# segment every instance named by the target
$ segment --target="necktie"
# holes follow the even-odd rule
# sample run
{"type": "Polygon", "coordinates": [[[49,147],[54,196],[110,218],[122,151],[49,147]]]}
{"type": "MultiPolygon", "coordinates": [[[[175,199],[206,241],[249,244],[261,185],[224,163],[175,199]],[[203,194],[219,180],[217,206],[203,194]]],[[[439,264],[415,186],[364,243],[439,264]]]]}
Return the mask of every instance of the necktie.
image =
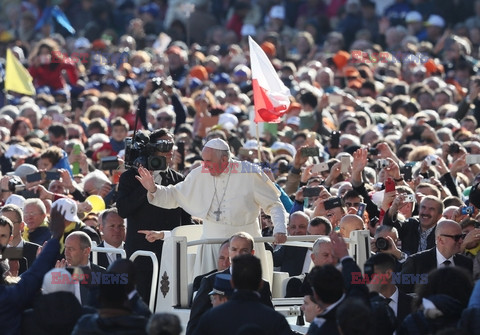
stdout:
{"type": "Polygon", "coordinates": [[[389,303],[393,300],[390,298],[386,298],[384,299],[387,305],[389,305],[389,303]]]}
{"type": "Polygon", "coordinates": [[[451,261],[449,260],[445,260],[443,263],[445,267],[447,267],[451,265],[451,261]]]}
{"type": "Polygon", "coordinates": [[[121,254],[119,253],[116,254],[116,259],[119,260],[117,259],[121,259],[121,254]]]}

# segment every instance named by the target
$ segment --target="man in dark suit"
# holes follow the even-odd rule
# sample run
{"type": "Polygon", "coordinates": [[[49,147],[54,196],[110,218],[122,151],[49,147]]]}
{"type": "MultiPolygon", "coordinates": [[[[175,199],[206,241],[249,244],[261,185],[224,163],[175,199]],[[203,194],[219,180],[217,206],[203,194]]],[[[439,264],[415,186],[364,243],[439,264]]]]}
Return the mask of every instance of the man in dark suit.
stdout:
{"type": "MultiPolygon", "coordinates": [[[[212,291],[214,284],[216,274],[231,274],[231,267],[223,271],[212,274],[202,279],[199,289],[192,305],[190,317],[187,327],[186,334],[188,335],[194,332],[202,315],[210,309],[212,306],[208,293],[212,291]]],[[[252,236],[244,232],[233,235],[230,239],[229,253],[230,263],[235,256],[246,254],[254,255],[254,241],[252,236]]],[[[260,301],[267,306],[273,308],[273,303],[272,305],[270,286],[268,282],[264,281],[259,290],[260,296],[260,301]]]]}
{"type": "Polygon", "coordinates": [[[368,306],[369,304],[368,288],[363,283],[354,283],[352,273],[361,273],[360,269],[351,256],[349,256],[346,243],[337,233],[330,234],[334,255],[339,259],[342,266],[342,272],[338,271],[333,265],[326,265],[312,269],[308,277],[316,300],[323,312],[314,319],[309,328],[308,334],[315,335],[321,335],[326,334],[331,335],[335,335],[339,334],[337,323],[336,315],[338,307],[344,303],[346,298],[358,298],[368,306]]]}
{"type": "Polygon", "coordinates": [[[367,284],[370,290],[378,293],[385,299],[387,304],[393,311],[397,319],[397,325],[401,324],[407,315],[411,313],[412,297],[399,290],[392,280],[396,267],[396,260],[392,255],[385,253],[377,253],[367,260],[365,264],[365,273],[371,281],[367,284]]]}
{"type": "MultiPolygon", "coordinates": [[[[308,254],[307,256],[308,248],[287,246],[281,246],[273,252],[273,257],[274,267],[280,267],[280,271],[289,273],[289,276],[296,276],[306,272],[308,272],[311,260],[308,254]],[[305,270],[304,265],[308,265],[305,270]]],[[[287,226],[287,232],[289,236],[306,235],[309,222],[309,217],[303,212],[298,211],[291,214],[287,226]]]]}
{"type": "Polygon", "coordinates": [[[83,276],[80,281],[80,293],[82,305],[86,305],[97,306],[97,295],[100,282],[94,282],[94,278],[98,278],[102,274],[106,272],[106,269],[90,262],[89,257],[91,250],[91,245],[92,245],[90,237],[84,232],[80,231],[76,231],[69,234],[65,240],[65,259],[57,263],[72,267],[77,267],[81,268],[83,276]]]}
{"type": "MultiPolygon", "coordinates": [[[[462,267],[472,274],[473,268],[473,261],[469,258],[463,255],[459,254],[464,237],[461,227],[458,223],[452,220],[446,220],[444,219],[438,222],[435,234],[436,238],[436,247],[430,249],[410,256],[404,264],[401,272],[402,278],[406,278],[406,275],[422,275],[426,276],[429,272],[437,268],[448,266],[458,266],[462,267]]],[[[411,283],[400,286],[406,293],[413,292],[415,285],[411,283]]]]}
{"type": "Polygon", "coordinates": [[[260,260],[251,254],[243,254],[232,259],[232,283],[235,290],[231,298],[225,303],[210,310],[203,315],[198,324],[193,334],[198,335],[218,335],[228,333],[228,330],[240,331],[241,328],[247,326],[254,326],[258,333],[275,335],[292,334],[291,329],[284,316],[272,309],[266,306],[261,302],[257,292],[262,285],[262,270],[260,260]]]}
{"type": "Polygon", "coordinates": [[[40,247],[38,244],[26,241],[22,237],[21,233],[24,228],[23,216],[23,212],[19,206],[13,204],[9,204],[2,207],[0,211],[0,215],[4,216],[8,218],[12,221],[13,225],[13,237],[8,247],[22,248],[22,254],[23,258],[19,260],[19,275],[25,272],[33,263],[35,261],[38,249],[40,247]]]}
{"type": "Polygon", "coordinates": [[[201,282],[203,278],[208,276],[214,273],[222,271],[229,268],[230,267],[229,248],[229,240],[225,240],[221,245],[219,251],[219,256],[217,260],[217,269],[214,270],[202,275],[197,276],[194,280],[192,290],[193,296],[193,298],[200,287],[201,282]]]}
{"type": "Polygon", "coordinates": [[[404,204],[404,195],[401,194],[396,196],[394,192],[385,193],[385,197],[395,197],[390,208],[386,212],[382,224],[395,227],[398,231],[400,240],[402,241],[402,251],[409,255],[435,247],[435,228],[438,221],[442,216],[444,207],[442,200],[434,196],[426,196],[421,200],[419,208],[419,216],[411,218],[402,222],[398,221],[396,216],[398,212],[398,208],[404,204]]]}
{"type": "MultiPolygon", "coordinates": [[[[101,212],[99,217],[100,225],[100,230],[102,233],[103,241],[97,247],[108,248],[123,249],[126,230],[124,219],[118,214],[117,208],[113,207],[101,212]]],[[[117,259],[121,258],[121,254],[99,252],[97,255],[97,265],[107,268],[117,259]]]]}
{"type": "MultiPolygon", "coordinates": [[[[128,257],[137,250],[144,250],[151,251],[155,253],[159,262],[161,262],[163,240],[157,240],[152,243],[146,240],[145,235],[138,233],[138,230],[172,230],[176,227],[192,223],[190,215],[180,208],[172,209],[165,209],[149,204],[147,197],[147,191],[135,177],[139,173],[134,169],[129,169],[122,174],[119,181],[117,203],[118,212],[120,216],[127,219],[127,224],[129,228],[126,233],[126,238],[125,249],[128,257]]],[[[145,257],[140,257],[135,260],[136,271],[138,280],[137,285],[138,291],[147,304],[149,303],[152,277],[153,270],[151,260],[145,257]]],[[[169,167],[164,171],[152,171],[156,183],[163,186],[174,185],[184,180],[184,176],[169,167]]],[[[153,144],[160,140],[168,141],[173,144],[174,139],[172,134],[165,129],[158,129],[150,134],[150,143],[153,144]]],[[[171,164],[173,159],[173,149],[167,152],[156,152],[151,156],[160,156],[165,157],[167,161],[167,165],[171,164]]]]}

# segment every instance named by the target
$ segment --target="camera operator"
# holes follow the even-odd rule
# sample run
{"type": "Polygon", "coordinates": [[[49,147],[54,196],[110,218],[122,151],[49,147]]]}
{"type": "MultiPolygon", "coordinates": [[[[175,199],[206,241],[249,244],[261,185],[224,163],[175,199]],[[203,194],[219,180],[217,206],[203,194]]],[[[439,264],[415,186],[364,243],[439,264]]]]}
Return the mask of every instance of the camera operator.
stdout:
{"type": "MultiPolygon", "coordinates": [[[[147,250],[156,253],[159,263],[161,259],[163,240],[158,240],[153,243],[148,242],[143,234],[138,233],[138,230],[171,230],[178,226],[192,223],[190,215],[180,208],[170,209],[165,209],[149,204],[147,197],[147,191],[135,177],[138,173],[135,168],[131,168],[122,174],[119,181],[117,204],[118,212],[120,216],[127,219],[127,229],[125,249],[128,257],[137,250],[147,250]]],[[[165,152],[156,151],[150,156],[158,156],[166,158],[167,168],[163,171],[150,171],[153,175],[156,183],[164,186],[176,184],[184,180],[184,176],[168,167],[172,161],[173,155],[173,135],[166,129],[158,129],[150,134],[150,144],[154,144],[161,140],[170,142],[172,146],[169,151],[165,152]]],[[[152,273],[152,265],[150,260],[142,257],[135,260],[138,281],[137,286],[138,292],[148,305],[150,297],[150,293],[152,273]]],[[[126,163],[129,161],[126,154],[126,163]]]]}
{"type": "Polygon", "coordinates": [[[395,266],[395,271],[400,272],[403,264],[406,260],[408,256],[400,250],[398,238],[398,232],[396,228],[391,226],[381,225],[376,229],[375,233],[374,238],[371,243],[371,249],[372,253],[387,253],[392,255],[396,259],[395,266]]]}

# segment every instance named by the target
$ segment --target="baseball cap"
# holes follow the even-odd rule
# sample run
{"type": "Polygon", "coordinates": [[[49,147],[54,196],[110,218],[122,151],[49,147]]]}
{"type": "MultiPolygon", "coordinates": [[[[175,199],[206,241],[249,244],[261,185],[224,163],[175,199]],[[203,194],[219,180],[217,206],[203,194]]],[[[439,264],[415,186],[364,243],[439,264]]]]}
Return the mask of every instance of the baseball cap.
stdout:
{"type": "Polygon", "coordinates": [[[213,288],[211,292],[209,292],[209,295],[213,295],[216,294],[226,296],[231,296],[233,292],[233,289],[230,282],[231,278],[231,274],[217,274],[215,277],[213,288]]]}
{"type": "Polygon", "coordinates": [[[58,208],[56,209],[60,211],[60,213],[64,214],[65,219],[72,222],[79,222],[80,220],[77,215],[77,205],[75,201],[71,199],[67,198],[62,198],[57,200],[52,204],[52,208],[58,208]]]}
{"type": "Polygon", "coordinates": [[[421,22],[423,21],[422,15],[417,11],[411,11],[406,15],[405,20],[406,23],[421,22]]]}
{"type": "Polygon", "coordinates": [[[271,147],[272,152],[276,154],[280,154],[283,152],[285,152],[294,157],[296,153],[296,151],[295,147],[291,144],[283,142],[278,141],[274,143],[273,143],[271,147]]]}
{"type": "Polygon", "coordinates": [[[35,166],[31,164],[24,163],[17,167],[17,168],[13,174],[23,179],[24,178],[28,175],[34,173],[38,172],[38,168],[35,166]]]}
{"type": "Polygon", "coordinates": [[[80,37],[75,41],[74,46],[75,49],[81,49],[83,48],[88,49],[91,47],[91,43],[90,42],[87,38],[83,37],[80,37]]]}
{"type": "Polygon", "coordinates": [[[15,205],[19,207],[19,208],[23,210],[24,208],[25,199],[23,196],[15,194],[13,194],[9,196],[5,202],[5,205],[15,205]]]}
{"type": "Polygon", "coordinates": [[[445,21],[441,16],[437,15],[430,15],[426,23],[424,24],[427,26],[435,26],[443,28],[445,25],[445,21]]]}
{"type": "Polygon", "coordinates": [[[282,6],[278,5],[272,7],[269,14],[269,17],[273,19],[285,19],[285,8],[282,6]]]}
{"type": "Polygon", "coordinates": [[[300,117],[296,116],[292,116],[288,118],[286,122],[287,125],[291,125],[300,126],[300,117]]]}

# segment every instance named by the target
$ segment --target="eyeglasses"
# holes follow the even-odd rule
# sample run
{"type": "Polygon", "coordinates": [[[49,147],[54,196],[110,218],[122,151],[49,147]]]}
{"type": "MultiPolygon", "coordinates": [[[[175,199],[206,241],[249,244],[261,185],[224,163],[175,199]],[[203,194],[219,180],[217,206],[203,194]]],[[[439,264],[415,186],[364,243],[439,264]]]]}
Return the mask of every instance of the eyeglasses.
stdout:
{"type": "Polygon", "coordinates": [[[156,120],[159,121],[172,121],[172,118],[170,117],[157,117],[156,120]]]}
{"type": "Polygon", "coordinates": [[[455,240],[455,242],[457,242],[461,239],[464,239],[466,235],[466,234],[449,235],[447,234],[441,234],[440,236],[450,237],[451,238],[455,240]]]}
{"type": "Polygon", "coordinates": [[[44,214],[40,212],[39,212],[26,212],[25,211],[24,216],[39,216],[44,214]]]}

